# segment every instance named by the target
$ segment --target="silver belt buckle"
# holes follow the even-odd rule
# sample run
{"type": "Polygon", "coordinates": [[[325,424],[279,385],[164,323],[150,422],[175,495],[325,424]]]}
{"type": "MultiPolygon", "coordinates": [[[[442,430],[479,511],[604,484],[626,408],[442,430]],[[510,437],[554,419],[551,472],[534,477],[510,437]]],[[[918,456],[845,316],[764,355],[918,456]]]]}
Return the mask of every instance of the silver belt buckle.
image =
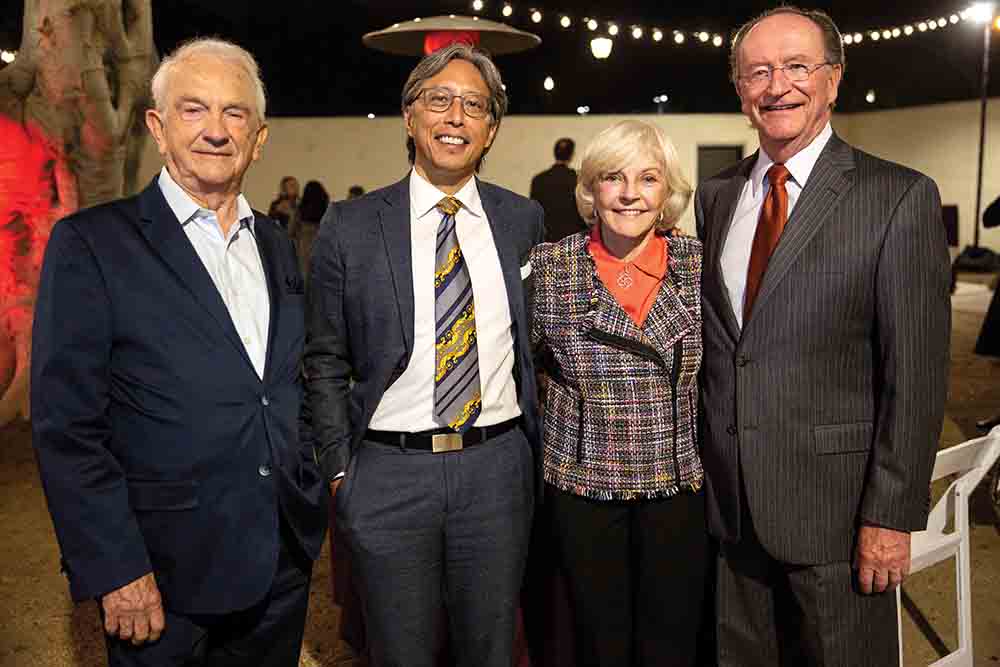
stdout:
{"type": "Polygon", "coordinates": [[[441,434],[432,434],[432,452],[437,453],[455,451],[463,450],[463,441],[461,433],[445,433],[441,434]]]}

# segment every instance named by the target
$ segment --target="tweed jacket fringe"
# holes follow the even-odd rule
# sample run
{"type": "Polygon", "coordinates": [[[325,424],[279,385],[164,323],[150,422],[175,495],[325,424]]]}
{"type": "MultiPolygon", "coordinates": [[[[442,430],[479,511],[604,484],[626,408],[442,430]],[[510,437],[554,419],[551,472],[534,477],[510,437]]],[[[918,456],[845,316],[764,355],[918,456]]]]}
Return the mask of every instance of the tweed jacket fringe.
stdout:
{"type": "Polygon", "coordinates": [[[566,492],[599,500],[626,500],[659,498],[702,487],[703,471],[697,448],[698,375],[702,359],[700,293],[702,245],[696,238],[668,236],[669,257],[668,272],[642,328],[636,326],[598,277],[595,264],[588,251],[588,231],[540,245],[531,250],[533,285],[532,343],[541,368],[547,375],[543,422],[543,468],[545,481],[566,492]]]}

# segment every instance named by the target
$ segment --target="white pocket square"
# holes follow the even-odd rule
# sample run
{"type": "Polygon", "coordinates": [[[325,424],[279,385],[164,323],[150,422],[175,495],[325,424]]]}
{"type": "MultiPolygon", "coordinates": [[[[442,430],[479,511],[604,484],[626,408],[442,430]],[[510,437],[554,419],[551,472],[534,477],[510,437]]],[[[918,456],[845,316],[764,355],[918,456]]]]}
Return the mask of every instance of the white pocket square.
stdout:
{"type": "Polygon", "coordinates": [[[526,264],[520,267],[520,271],[521,279],[523,280],[530,276],[532,269],[531,263],[529,260],[526,264]]]}

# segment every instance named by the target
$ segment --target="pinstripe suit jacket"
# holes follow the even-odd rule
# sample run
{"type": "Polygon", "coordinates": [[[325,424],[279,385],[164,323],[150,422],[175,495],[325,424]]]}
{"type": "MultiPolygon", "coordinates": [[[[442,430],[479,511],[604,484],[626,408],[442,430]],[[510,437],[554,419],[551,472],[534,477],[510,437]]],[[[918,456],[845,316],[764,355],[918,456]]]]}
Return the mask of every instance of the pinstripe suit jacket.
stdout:
{"type": "Polygon", "coordinates": [[[702,183],[696,197],[696,218],[704,249],[703,300],[704,352],[702,395],[704,420],[703,447],[710,532],[725,542],[740,539],[740,477],[745,487],[748,509],[762,546],[775,558],[790,563],[813,564],[851,559],[857,527],[863,522],[906,531],[924,529],[929,501],[929,480],[942,422],[947,383],[950,326],[949,265],[938,190],[932,179],[856,150],[834,135],[825,147],[798,200],[767,269],[750,319],[739,330],[721,272],[720,257],[739,196],[757,155],[702,183]]]}

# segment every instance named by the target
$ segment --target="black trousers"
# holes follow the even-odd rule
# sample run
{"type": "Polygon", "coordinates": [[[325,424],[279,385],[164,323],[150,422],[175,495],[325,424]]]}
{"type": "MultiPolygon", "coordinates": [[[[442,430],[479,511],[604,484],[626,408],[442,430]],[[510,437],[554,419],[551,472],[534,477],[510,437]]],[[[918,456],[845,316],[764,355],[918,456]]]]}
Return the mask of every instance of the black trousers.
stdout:
{"type": "Polygon", "coordinates": [[[294,667],[298,665],[306,618],[312,562],[301,550],[282,519],[282,532],[277,570],[272,586],[265,598],[248,609],[227,614],[209,615],[182,614],[166,608],[166,629],[157,642],[137,647],[128,642],[106,636],[109,667],[294,667]]]}
{"type": "Polygon", "coordinates": [[[448,624],[451,654],[457,667],[509,667],[512,663],[516,613],[526,557],[533,507],[533,457],[529,443],[519,427],[475,446],[454,452],[434,453],[362,440],[335,498],[338,527],[348,539],[364,611],[371,667],[435,667],[444,642],[444,619],[448,624]]]}
{"type": "Polygon", "coordinates": [[[975,353],[981,355],[1000,357],[1000,285],[993,295],[976,344],[975,353]]]}
{"type": "Polygon", "coordinates": [[[545,490],[561,564],[567,578],[574,615],[577,664],[583,667],[691,667],[695,665],[704,594],[705,579],[709,564],[703,493],[683,493],[671,498],[619,502],[593,500],[563,492],[549,485],[545,490]]]}
{"type": "Polygon", "coordinates": [[[741,522],[742,540],[737,544],[721,544],[717,574],[717,630],[720,667],[889,667],[898,664],[898,646],[896,600],[893,592],[864,595],[858,589],[850,562],[837,562],[814,565],[794,565],[775,560],[760,544],[749,516],[745,511],[741,522]]]}

